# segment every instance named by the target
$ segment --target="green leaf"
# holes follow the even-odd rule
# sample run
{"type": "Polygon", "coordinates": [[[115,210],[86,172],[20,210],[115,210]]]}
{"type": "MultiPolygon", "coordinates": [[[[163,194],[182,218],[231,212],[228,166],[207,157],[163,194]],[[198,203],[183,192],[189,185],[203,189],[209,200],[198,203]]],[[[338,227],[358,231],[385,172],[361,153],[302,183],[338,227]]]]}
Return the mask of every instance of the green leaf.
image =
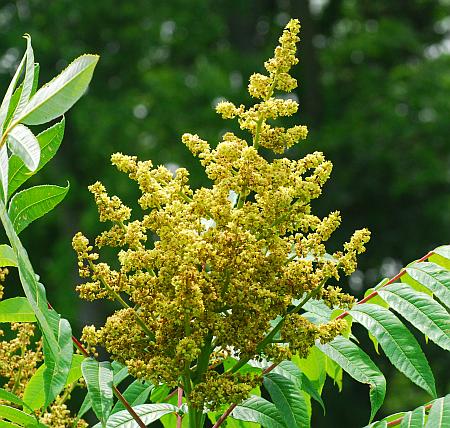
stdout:
{"type": "Polygon", "coordinates": [[[252,396],[236,407],[231,414],[231,417],[240,420],[258,423],[267,428],[287,428],[282,417],[274,404],[260,397],[252,396]]]}
{"type": "MultiPolygon", "coordinates": [[[[132,407],[142,404],[146,402],[151,391],[153,390],[154,386],[153,384],[143,381],[137,379],[132,383],[128,387],[123,393],[123,396],[132,407]]],[[[113,414],[125,409],[125,407],[119,399],[115,405],[111,413],[113,414]]]]}
{"type": "Polygon", "coordinates": [[[8,214],[15,230],[17,234],[24,230],[30,223],[49,212],[63,200],[69,189],[69,183],[66,187],[62,187],[53,185],[43,185],[30,188],[15,194],[10,203],[8,214]]]}
{"type": "Polygon", "coordinates": [[[110,362],[99,362],[92,358],[86,358],[82,363],[82,373],[87,385],[88,392],[92,405],[93,410],[103,427],[105,427],[113,405],[113,392],[112,388],[113,384],[113,371],[112,371],[110,362]]]}
{"type": "MultiPolygon", "coordinates": [[[[159,419],[164,415],[178,411],[177,407],[171,404],[165,403],[159,403],[155,404],[144,404],[133,407],[133,409],[142,421],[147,425],[159,419]]],[[[138,425],[127,410],[123,410],[111,416],[108,420],[106,426],[109,428],[138,428],[138,425]]],[[[97,424],[94,428],[101,426],[97,424]]]]}
{"type": "Polygon", "coordinates": [[[28,425],[37,426],[37,420],[32,416],[20,410],[6,405],[0,404],[0,417],[8,420],[12,422],[20,424],[24,426],[30,426],[28,425]]]}
{"type": "Polygon", "coordinates": [[[18,117],[25,107],[29,100],[33,89],[35,68],[34,65],[34,55],[31,43],[31,38],[28,34],[24,34],[27,41],[26,57],[25,74],[19,99],[17,105],[13,114],[13,121],[18,117]]]}
{"type": "Polygon", "coordinates": [[[11,392],[5,390],[1,388],[0,389],[0,400],[3,400],[8,401],[17,405],[24,406],[26,406],[26,402],[25,404],[22,399],[21,399],[17,396],[11,392]]]}
{"type": "Polygon", "coordinates": [[[412,278],[431,291],[448,307],[450,307],[450,271],[434,263],[428,262],[421,262],[419,263],[414,263],[405,269],[406,271],[412,278]]]}
{"type": "Polygon", "coordinates": [[[332,341],[326,344],[317,343],[316,346],[320,348],[327,356],[341,366],[343,370],[347,372],[352,377],[359,382],[369,384],[370,386],[370,393],[371,411],[370,420],[372,420],[378,410],[381,406],[384,400],[386,389],[386,382],[384,376],[378,368],[372,361],[368,355],[350,340],[342,336],[338,336],[332,341]]]}
{"type": "Polygon", "coordinates": [[[39,134],[36,137],[40,147],[41,153],[39,164],[36,170],[32,174],[28,169],[20,158],[14,155],[9,158],[9,181],[8,198],[26,181],[46,165],[53,157],[59,148],[64,134],[65,124],[65,119],[63,118],[62,120],[39,134]]]}
{"type": "Polygon", "coordinates": [[[2,244],[1,246],[0,244],[0,267],[10,266],[17,267],[17,259],[15,254],[12,248],[6,244],[2,244]]]}
{"type": "Polygon", "coordinates": [[[11,100],[13,93],[25,64],[26,57],[26,53],[25,53],[10,83],[0,106],[0,133],[3,137],[3,131],[5,130],[4,126],[6,122],[7,113],[8,113],[11,100]]]}
{"type": "MultiPolygon", "coordinates": [[[[42,364],[35,372],[26,385],[23,396],[23,400],[30,409],[37,410],[43,407],[45,403],[45,397],[42,391],[44,391],[44,372],[46,368],[46,364],[42,364]]],[[[81,364],[84,359],[84,357],[80,355],[74,354],[72,360],[70,370],[67,377],[65,386],[69,385],[82,377],[81,368],[81,364]]]]}
{"type": "Polygon", "coordinates": [[[438,399],[434,401],[428,417],[427,423],[425,428],[446,428],[450,427],[450,394],[438,399]]]}
{"type": "Polygon", "coordinates": [[[415,338],[411,333],[393,313],[377,305],[366,304],[362,304],[354,307],[350,312],[356,322],[361,324],[377,338],[386,355],[394,366],[411,380],[434,397],[436,396],[435,384],[433,374],[427,360],[415,338]]]}
{"type": "Polygon", "coordinates": [[[0,149],[0,179],[2,183],[2,188],[3,198],[4,202],[6,200],[6,196],[8,193],[8,169],[9,165],[8,160],[8,156],[7,147],[5,143],[0,149]]]}
{"type": "Polygon", "coordinates": [[[40,159],[40,147],[37,139],[31,131],[30,129],[23,125],[18,124],[8,133],[8,146],[12,152],[19,157],[30,171],[35,171],[39,165],[40,159]]]}
{"type": "Polygon", "coordinates": [[[263,385],[269,393],[273,402],[284,420],[287,427],[296,427],[301,428],[309,426],[309,417],[305,401],[303,395],[295,382],[277,373],[270,372],[264,376],[263,385]]]}
{"type": "Polygon", "coordinates": [[[35,125],[46,123],[64,114],[83,95],[87,88],[92,77],[94,69],[99,59],[98,55],[83,55],[76,59],[55,78],[38,90],[31,99],[17,120],[26,124],[35,125]]]}
{"type": "Polygon", "coordinates": [[[450,351],[450,317],[446,309],[445,309],[433,299],[427,295],[416,291],[405,285],[397,283],[384,287],[379,293],[391,306],[396,311],[411,323],[415,327],[434,342],[442,348],[450,351]]]}
{"type": "Polygon", "coordinates": [[[342,390],[343,375],[343,371],[341,367],[333,360],[328,357],[326,359],[326,371],[328,376],[332,379],[334,384],[338,387],[339,392],[343,391],[342,390]]]}
{"type": "Polygon", "coordinates": [[[17,322],[35,322],[36,318],[33,310],[28,300],[24,297],[15,297],[1,301],[0,302],[0,322],[6,322],[10,323],[17,322]]]}
{"type": "Polygon", "coordinates": [[[309,379],[314,387],[320,394],[326,379],[326,358],[324,354],[315,346],[310,350],[307,359],[301,359],[296,355],[291,359],[309,379]]]}
{"type": "Polygon", "coordinates": [[[44,407],[47,407],[62,390],[66,384],[70,368],[72,363],[73,349],[71,326],[67,320],[60,317],[55,311],[51,310],[50,313],[51,324],[54,334],[59,346],[60,351],[56,356],[52,352],[51,348],[44,335],[43,342],[43,349],[45,364],[45,369],[43,374],[44,382],[45,403],[44,407]]]}
{"type": "Polygon", "coordinates": [[[404,416],[399,428],[423,428],[425,420],[425,410],[424,406],[420,406],[412,411],[407,412],[404,416]]]}

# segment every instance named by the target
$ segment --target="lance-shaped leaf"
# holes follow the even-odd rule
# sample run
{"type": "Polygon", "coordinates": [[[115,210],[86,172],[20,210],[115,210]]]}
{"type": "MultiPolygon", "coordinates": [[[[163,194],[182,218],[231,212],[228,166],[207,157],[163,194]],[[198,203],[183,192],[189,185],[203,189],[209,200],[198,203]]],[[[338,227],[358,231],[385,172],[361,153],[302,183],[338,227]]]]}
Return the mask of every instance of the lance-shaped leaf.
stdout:
{"type": "MultiPolygon", "coordinates": [[[[33,375],[28,382],[24,390],[23,399],[25,403],[30,409],[35,410],[41,409],[45,403],[45,396],[42,392],[44,389],[44,372],[46,369],[46,365],[42,364],[33,375]]],[[[81,368],[81,364],[85,357],[74,353],[72,360],[70,370],[67,376],[65,387],[66,386],[76,381],[82,377],[81,368]]]]}
{"type": "Polygon", "coordinates": [[[438,399],[433,402],[428,418],[425,428],[446,428],[450,427],[450,394],[438,399]]]}
{"type": "Polygon", "coordinates": [[[113,401],[113,371],[112,371],[110,362],[99,362],[92,358],[86,358],[82,364],[82,371],[87,387],[93,410],[103,427],[106,427],[106,422],[111,412],[113,401]]]}
{"type": "Polygon", "coordinates": [[[8,145],[12,153],[13,153],[19,157],[30,171],[35,171],[39,165],[40,157],[40,147],[37,139],[27,126],[19,124],[14,127],[8,134],[8,145]]]}
{"type": "Polygon", "coordinates": [[[25,53],[10,83],[0,106],[0,133],[3,138],[4,127],[11,100],[13,94],[26,60],[26,53],[25,53]]]}
{"type": "Polygon", "coordinates": [[[426,294],[418,292],[403,284],[395,283],[382,288],[378,292],[384,300],[388,302],[391,307],[406,319],[414,326],[438,345],[444,349],[450,350],[450,317],[446,309],[445,309],[431,297],[426,294]]]}
{"type": "MultiPolygon", "coordinates": [[[[137,379],[132,383],[128,387],[123,393],[123,396],[126,400],[132,407],[143,404],[146,402],[150,393],[153,389],[154,385],[150,383],[141,381],[137,379]]],[[[111,414],[113,414],[126,409],[122,402],[118,400],[113,409],[111,414]]]]}
{"type": "Polygon", "coordinates": [[[8,156],[7,147],[5,143],[4,145],[0,147],[0,180],[2,184],[3,201],[6,201],[6,198],[8,194],[8,169],[9,171],[8,156]]]}
{"type": "MultiPolygon", "coordinates": [[[[167,414],[177,412],[178,408],[172,404],[166,403],[156,403],[152,404],[144,404],[133,407],[133,409],[144,424],[148,425],[167,414]]],[[[138,427],[133,418],[127,410],[123,410],[111,416],[108,420],[106,426],[109,428],[134,428],[138,427]]],[[[100,423],[93,427],[96,428],[100,427],[100,423]]]]}
{"type": "Polygon", "coordinates": [[[6,244],[2,244],[1,246],[0,244],[0,267],[11,266],[17,267],[17,259],[15,254],[12,248],[6,244]]]}
{"type": "Polygon", "coordinates": [[[407,267],[406,271],[410,276],[412,278],[431,291],[448,307],[450,307],[450,271],[434,263],[428,262],[422,262],[418,263],[414,263],[407,267]]]}
{"type": "Polygon", "coordinates": [[[0,404],[0,418],[4,418],[8,420],[21,426],[29,427],[33,427],[38,426],[37,420],[32,416],[18,409],[2,404],[0,404]]]}
{"type": "Polygon", "coordinates": [[[69,189],[69,183],[66,187],[62,187],[53,185],[43,185],[30,188],[15,194],[11,201],[8,212],[9,217],[17,234],[24,230],[30,223],[39,218],[50,211],[62,201],[66,195],[69,189]]]}
{"type": "MultiPolygon", "coordinates": [[[[28,407],[26,403],[23,400],[13,393],[9,391],[7,391],[2,388],[0,388],[0,399],[4,401],[7,401],[14,404],[24,407],[28,407]]],[[[33,409],[28,409],[31,410],[33,409]]]]}
{"type": "Polygon", "coordinates": [[[231,414],[232,417],[236,419],[260,424],[266,428],[287,428],[282,417],[274,404],[263,398],[255,396],[252,396],[236,407],[231,414]]]}
{"type": "Polygon", "coordinates": [[[393,313],[377,305],[367,304],[362,304],[354,307],[350,313],[354,320],[361,324],[378,340],[386,355],[394,366],[411,380],[434,397],[436,396],[435,381],[430,367],[427,360],[420,347],[413,335],[393,313]]]}
{"type": "Polygon", "coordinates": [[[433,250],[433,254],[428,258],[428,261],[433,262],[449,270],[450,270],[450,245],[446,245],[444,246],[440,246],[433,250]]]}
{"type": "Polygon", "coordinates": [[[410,411],[404,414],[403,419],[400,425],[400,428],[423,428],[425,420],[425,410],[424,406],[420,406],[412,411],[410,411]]]}
{"type": "Polygon", "coordinates": [[[9,218],[4,203],[0,200],[0,217],[6,233],[17,258],[20,281],[26,296],[36,316],[42,332],[50,346],[52,353],[56,355],[60,352],[60,348],[50,323],[51,323],[46,296],[45,289],[38,281],[36,275],[30,262],[27,254],[19,239],[9,218]]]}
{"type": "Polygon", "coordinates": [[[34,55],[31,43],[31,38],[28,34],[24,34],[27,41],[27,47],[25,55],[26,57],[25,74],[19,99],[12,118],[13,121],[19,116],[21,112],[25,107],[29,100],[33,89],[35,68],[34,65],[34,55]]]}
{"type": "Polygon", "coordinates": [[[17,120],[26,124],[35,125],[46,123],[64,114],[83,95],[87,88],[92,77],[94,69],[98,61],[98,55],[83,55],[76,59],[55,78],[38,90],[31,99],[17,120]]]}
{"type": "Polygon", "coordinates": [[[305,399],[302,393],[295,382],[277,373],[270,372],[264,376],[264,386],[269,393],[273,402],[284,420],[286,426],[294,428],[294,427],[303,428],[309,426],[309,417],[305,399]]]}
{"type": "Polygon", "coordinates": [[[15,297],[1,301],[0,302],[0,322],[6,322],[10,323],[17,322],[35,322],[36,318],[33,310],[28,300],[24,297],[15,297]]]}
{"type": "Polygon", "coordinates": [[[30,172],[23,162],[19,157],[14,155],[9,158],[9,180],[8,197],[10,197],[22,184],[46,165],[53,157],[59,148],[64,134],[65,122],[64,117],[61,121],[37,135],[37,139],[41,152],[39,164],[36,170],[31,174],[30,172]]]}
{"type": "Polygon", "coordinates": [[[72,333],[70,325],[68,321],[60,317],[54,310],[50,310],[50,316],[51,324],[54,334],[59,346],[60,351],[58,355],[54,355],[49,344],[44,335],[43,346],[44,358],[46,367],[43,374],[44,382],[45,406],[46,408],[62,390],[66,384],[72,361],[73,352],[72,333]]]}
{"type": "Polygon", "coordinates": [[[352,377],[359,382],[369,384],[370,388],[371,415],[369,420],[372,420],[378,410],[381,406],[384,400],[386,389],[386,382],[384,376],[378,368],[372,361],[368,355],[350,340],[342,336],[338,336],[332,341],[326,344],[315,343],[320,349],[331,359],[341,366],[343,370],[347,372],[352,377]]]}

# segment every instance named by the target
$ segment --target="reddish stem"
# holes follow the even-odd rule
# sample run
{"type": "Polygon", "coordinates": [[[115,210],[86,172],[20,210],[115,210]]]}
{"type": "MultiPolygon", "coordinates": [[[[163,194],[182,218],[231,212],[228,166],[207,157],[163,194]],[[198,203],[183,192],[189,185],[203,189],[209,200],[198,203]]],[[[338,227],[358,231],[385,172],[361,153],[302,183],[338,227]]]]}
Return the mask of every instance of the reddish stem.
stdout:
{"type": "MultiPolygon", "coordinates": [[[[183,389],[180,387],[177,388],[178,396],[177,404],[179,408],[182,406],[183,389]]],[[[176,427],[178,428],[182,428],[182,416],[179,412],[177,415],[177,423],[176,427]]]]}
{"type": "MultiPolygon", "coordinates": [[[[238,404],[234,403],[227,409],[217,421],[212,428],[218,428],[225,420],[231,413],[238,404]]],[[[393,277],[385,284],[382,286],[386,286],[393,283],[403,276],[407,272],[403,268],[398,274],[393,277]]],[[[374,291],[356,304],[361,304],[366,302],[376,296],[379,292],[374,291]]],[[[415,262],[422,262],[429,258],[433,254],[432,250],[415,262]]],[[[402,422],[403,417],[398,419],[387,424],[388,427],[395,426],[402,422]]],[[[274,369],[278,365],[273,363],[271,366],[265,369],[262,373],[264,374],[268,373],[274,369]]],[[[341,319],[349,315],[349,311],[345,311],[335,319],[341,319]]],[[[426,409],[431,407],[431,405],[428,406],[430,407],[426,406],[426,409]]]]}
{"type": "MultiPolygon", "coordinates": [[[[389,427],[397,426],[397,425],[401,424],[404,418],[404,416],[402,416],[392,421],[388,422],[386,426],[389,427]]],[[[432,405],[433,404],[429,404],[425,406],[425,410],[427,411],[431,409],[432,405]]]]}

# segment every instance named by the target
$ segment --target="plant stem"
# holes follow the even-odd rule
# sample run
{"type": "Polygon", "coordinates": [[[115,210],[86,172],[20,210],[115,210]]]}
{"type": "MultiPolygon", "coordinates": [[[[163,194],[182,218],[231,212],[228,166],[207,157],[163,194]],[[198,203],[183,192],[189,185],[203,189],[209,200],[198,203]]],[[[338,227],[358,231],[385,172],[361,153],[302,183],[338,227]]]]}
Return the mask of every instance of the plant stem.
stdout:
{"type": "MultiPolygon", "coordinates": [[[[178,391],[177,404],[179,408],[182,406],[183,389],[180,387],[178,387],[177,393],[178,391]]],[[[177,428],[182,428],[182,415],[178,413],[177,416],[177,428]]]]}

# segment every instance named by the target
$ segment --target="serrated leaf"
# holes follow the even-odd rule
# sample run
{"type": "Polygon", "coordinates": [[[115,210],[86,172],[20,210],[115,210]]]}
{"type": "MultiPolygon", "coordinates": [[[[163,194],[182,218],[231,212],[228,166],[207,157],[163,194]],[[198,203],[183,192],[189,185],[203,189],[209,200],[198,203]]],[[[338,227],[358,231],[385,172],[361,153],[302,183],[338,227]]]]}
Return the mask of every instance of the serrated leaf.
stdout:
{"type": "Polygon", "coordinates": [[[396,311],[411,323],[415,327],[443,349],[450,350],[450,317],[447,311],[437,302],[427,295],[413,290],[406,285],[398,283],[394,283],[378,291],[382,296],[391,306],[396,311]]]}
{"type": "Polygon", "coordinates": [[[362,304],[354,307],[350,312],[356,322],[361,324],[376,337],[386,355],[394,366],[411,380],[434,397],[436,396],[435,384],[433,374],[427,360],[415,338],[411,333],[393,313],[377,305],[366,304],[362,304]]]}
{"type": "Polygon", "coordinates": [[[17,322],[35,322],[36,318],[33,310],[28,300],[24,297],[16,297],[0,301],[0,322],[14,323],[17,322]]]}
{"type": "Polygon", "coordinates": [[[421,262],[419,263],[414,263],[406,268],[406,272],[415,280],[435,294],[447,307],[450,307],[450,271],[434,263],[428,262],[421,262]]]}
{"type": "Polygon", "coordinates": [[[332,379],[334,384],[337,385],[339,392],[343,391],[342,390],[343,375],[343,371],[341,367],[334,361],[328,357],[327,356],[326,363],[326,371],[328,376],[332,379]]]}
{"type": "Polygon", "coordinates": [[[421,406],[411,411],[407,412],[404,416],[399,428],[423,428],[425,420],[425,407],[421,406]]]}
{"type": "Polygon", "coordinates": [[[44,215],[50,211],[62,201],[66,195],[69,189],[69,183],[66,187],[62,187],[53,185],[46,185],[36,186],[22,191],[15,194],[11,200],[8,212],[9,217],[17,234],[24,230],[30,223],[44,215]]]}
{"type": "Polygon", "coordinates": [[[36,137],[40,147],[41,154],[39,164],[36,170],[32,174],[28,169],[20,158],[14,155],[9,158],[9,182],[8,197],[10,197],[20,186],[41,169],[51,160],[59,148],[64,134],[65,122],[64,117],[62,120],[39,134],[36,137]]]}
{"type": "Polygon", "coordinates": [[[9,245],[3,244],[1,245],[0,246],[0,267],[10,266],[17,267],[17,259],[15,254],[13,250],[9,245]]]}
{"type": "MultiPolygon", "coordinates": [[[[144,381],[144,382],[137,379],[132,383],[128,387],[123,393],[123,396],[132,407],[143,404],[146,402],[150,393],[153,389],[154,385],[144,381]]],[[[116,403],[112,410],[111,415],[125,409],[125,407],[119,399],[116,403]]]]}
{"type": "Polygon", "coordinates": [[[307,358],[300,359],[297,354],[292,357],[291,361],[298,366],[303,373],[308,377],[314,387],[320,394],[326,379],[326,358],[324,354],[318,348],[314,346],[310,351],[307,358]]]}
{"type": "Polygon", "coordinates": [[[83,55],[76,59],[55,78],[38,90],[31,99],[17,120],[26,124],[35,125],[46,123],[64,114],[83,95],[87,88],[92,77],[94,69],[99,59],[98,55],[83,55]]]}
{"type": "Polygon", "coordinates": [[[332,341],[326,344],[317,343],[316,346],[320,348],[326,355],[337,363],[345,371],[352,377],[359,382],[369,384],[370,388],[371,413],[370,420],[372,420],[378,410],[381,406],[384,400],[386,389],[386,382],[384,376],[378,368],[372,361],[369,356],[354,343],[342,336],[338,336],[332,341]]]}
{"type": "Polygon", "coordinates": [[[434,401],[429,414],[427,422],[424,428],[446,428],[450,427],[450,394],[438,399],[434,401]]]}
{"type": "Polygon", "coordinates": [[[274,404],[261,397],[252,396],[236,407],[231,414],[231,417],[240,420],[258,423],[267,428],[287,428],[282,417],[274,404]]]}
{"type": "Polygon", "coordinates": [[[40,157],[40,147],[37,139],[31,131],[30,129],[23,125],[18,124],[8,133],[8,145],[12,153],[13,153],[19,157],[30,171],[35,171],[39,165],[40,157]]]}
{"type": "Polygon", "coordinates": [[[54,355],[48,342],[44,335],[43,342],[43,348],[45,367],[43,374],[44,383],[45,407],[49,405],[63,389],[66,384],[72,361],[73,352],[72,333],[70,323],[65,319],[60,317],[53,309],[49,311],[51,322],[50,323],[59,346],[60,352],[56,355],[54,355]]]}
{"type": "MultiPolygon", "coordinates": [[[[178,408],[172,404],[164,403],[157,403],[155,404],[144,404],[133,407],[133,409],[142,421],[147,425],[159,419],[163,416],[170,413],[177,412],[178,408]]],[[[106,426],[109,428],[140,428],[127,410],[123,410],[110,416],[106,426]]],[[[93,427],[96,428],[100,426],[99,423],[93,427]]]]}
{"type": "Polygon", "coordinates": [[[106,427],[106,422],[111,412],[113,401],[113,392],[112,388],[113,384],[113,371],[112,371],[110,362],[99,362],[92,358],[86,358],[82,363],[82,372],[85,380],[93,410],[103,427],[106,427]]]}
{"type": "Polygon", "coordinates": [[[264,386],[269,393],[273,404],[275,404],[287,427],[296,427],[301,428],[309,426],[309,418],[305,400],[296,383],[289,379],[277,373],[270,372],[264,376],[264,386]]]}

